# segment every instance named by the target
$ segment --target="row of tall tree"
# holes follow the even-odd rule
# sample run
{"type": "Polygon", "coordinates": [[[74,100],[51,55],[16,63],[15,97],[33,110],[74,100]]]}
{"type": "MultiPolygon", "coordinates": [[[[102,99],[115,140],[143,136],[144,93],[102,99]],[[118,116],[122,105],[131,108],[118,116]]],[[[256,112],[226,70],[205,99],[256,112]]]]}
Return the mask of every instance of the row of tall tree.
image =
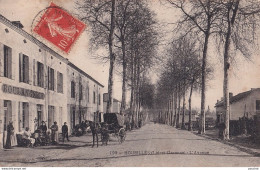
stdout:
{"type": "MultiPolygon", "coordinates": [[[[201,133],[205,133],[205,100],[207,73],[208,63],[209,57],[208,52],[210,41],[214,42],[215,47],[219,53],[218,55],[223,57],[224,73],[223,90],[225,113],[225,128],[224,139],[229,139],[229,73],[232,66],[232,61],[235,61],[238,54],[242,55],[247,58],[251,56],[253,48],[257,41],[258,36],[256,35],[259,22],[260,2],[256,0],[247,1],[247,0],[199,0],[188,1],[182,0],[165,0],[174,10],[178,9],[181,14],[180,18],[177,22],[175,31],[178,33],[174,35],[174,39],[179,39],[189,41],[192,39],[196,40],[198,45],[191,46],[199,51],[198,55],[192,54],[182,55],[178,54],[183,50],[178,50],[177,54],[175,49],[169,53],[175,56],[175,62],[180,56],[180,61],[186,62],[184,58],[189,57],[194,58],[195,62],[200,66],[199,70],[201,95],[201,124],[199,132],[201,133]],[[185,37],[193,37],[188,39],[185,37]],[[201,60],[196,60],[198,57],[201,60]]],[[[177,66],[169,67],[175,69],[172,77],[165,78],[165,74],[169,76],[169,70],[162,72],[160,82],[173,80],[175,83],[170,85],[170,89],[174,94],[176,101],[178,98],[178,106],[180,106],[180,96],[183,96],[183,108],[185,108],[185,93],[188,83],[190,83],[190,97],[193,89],[191,85],[193,82],[186,79],[187,64],[184,64],[180,69],[176,70],[177,66]],[[181,81],[175,76],[178,75],[184,80],[181,81]]],[[[178,128],[178,116],[180,111],[178,110],[176,118],[176,125],[178,128]]],[[[184,41],[179,41],[174,47],[178,47],[184,41]]],[[[166,65],[172,61],[168,60],[166,65]]],[[[165,87],[169,87],[166,84],[165,87]]]]}
{"type": "Polygon", "coordinates": [[[102,55],[97,57],[110,63],[109,69],[108,92],[107,113],[112,113],[114,76],[116,69],[122,77],[122,101],[120,113],[124,115],[126,108],[126,94],[129,87],[131,92],[130,99],[130,103],[131,121],[136,124],[140,115],[141,104],[147,103],[142,97],[140,89],[145,87],[149,68],[153,65],[153,61],[156,55],[156,47],[158,44],[156,28],[155,14],[149,9],[147,1],[143,0],[85,0],[77,2],[77,9],[79,10],[81,19],[87,22],[91,29],[91,48],[96,51],[101,50],[108,50],[108,55],[102,55]]]}
{"type": "MultiPolygon", "coordinates": [[[[157,103],[162,110],[167,113],[166,118],[166,122],[171,125],[176,126],[177,128],[181,127],[183,130],[185,127],[185,123],[186,97],[189,90],[189,103],[189,125],[188,129],[191,130],[192,126],[191,118],[192,114],[192,95],[194,90],[199,90],[201,83],[201,59],[199,55],[199,51],[196,47],[198,46],[197,42],[189,37],[182,37],[172,42],[168,48],[166,53],[167,57],[165,61],[162,65],[162,71],[161,76],[158,82],[157,89],[157,103]],[[180,120],[181,116],[183,118],[180,120]]],[[[208,69],[207,73],[210,73],[211,69],[208,69]]]]}

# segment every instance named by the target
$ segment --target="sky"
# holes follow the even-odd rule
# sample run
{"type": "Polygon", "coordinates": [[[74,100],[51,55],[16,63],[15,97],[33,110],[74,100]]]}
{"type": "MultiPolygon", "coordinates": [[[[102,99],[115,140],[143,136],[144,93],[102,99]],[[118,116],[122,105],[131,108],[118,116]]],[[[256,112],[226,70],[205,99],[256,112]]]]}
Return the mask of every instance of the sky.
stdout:
{"type": "MultiPolygon", "coordinates": [[[[93,55],[89,49],[90,45],[88,32],[89,30],[88,26],[74,45],[68,55],[62,52],[57,48],[41,39],[31,31],[32,24],[33,20],[41,10],[49,6],[51,0],[0,0],[0,14],[12,21],[20,21],[24,26],[24,30],[40,39],[50,47],[83,70],[105,86],[104,91],[107,92],[108,74],[109,67],[107,63],[102,63],[101,61],[93,59],[93,55]]],[[[236,63],[231,66],[230,83],[230,91],[235,95],[241,92],[260,87],[260,61],[259,52],[256,51],[249,62],[238,55],[236,63]]],[[[212,45],[209,49],[209,62],[214,68],[214,77],[208,83],[206,94],[206,106],[213,110],[216,102],[219,99],[223,96],[223,63],[221,57],[217,54],[212,45]]],[[[177,21],[179,13],[174,9],[164,5],[158,0],[149,0],[149,6],[156,15],[156,18],[160,25],[160,30],[165,36],[165,40],[169,40],[174,33],[172,31],[173,25],[171,24],[177,21]]],[[[73,14],[77,13],[75,6],[74,0],[52,0],[55,4],[62,7],[73,14]]],[[[117,74],[115,77],[115,84],[114,89],[116,98],[121,101],[121,79],[117,74]]],[[[200,92],[195,92],[193,98],[193,107],[200,108],[200,92]]],[[[155,83],[157,79],[156,70],[152,70],[150,74],[152,80],[155,83]]],[[[163,54],[162,47],[161,47],[157,54],[163,54]]],[[[128,94],[127,99],[131,98],[128,94]]],[[[165,43],[167,46],[167,41],[165,43]]]]}

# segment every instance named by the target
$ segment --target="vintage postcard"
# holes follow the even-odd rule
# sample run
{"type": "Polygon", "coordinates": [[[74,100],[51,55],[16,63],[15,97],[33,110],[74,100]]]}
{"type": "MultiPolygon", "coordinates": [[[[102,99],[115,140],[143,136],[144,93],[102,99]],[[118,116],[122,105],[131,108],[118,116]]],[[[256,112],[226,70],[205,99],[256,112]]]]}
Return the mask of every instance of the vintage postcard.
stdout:
{"type": "Polygon", "coordinates": [[[260,78],[259,36],[260,30],[260,1],[232,0],[223,1],[213,0],[92,0],[0,0],[0,168],[6,170],[15,167],[22,170],[31,167],[200,167],[246,167],[246,169],[260,169],[260,78]]]}

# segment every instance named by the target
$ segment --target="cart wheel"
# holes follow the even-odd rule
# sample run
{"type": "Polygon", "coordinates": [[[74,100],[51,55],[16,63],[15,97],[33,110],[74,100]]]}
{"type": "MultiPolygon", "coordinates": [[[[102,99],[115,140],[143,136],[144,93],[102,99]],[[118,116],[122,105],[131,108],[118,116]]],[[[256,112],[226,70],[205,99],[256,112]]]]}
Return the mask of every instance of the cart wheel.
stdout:
{"type": "Polygon", "coordinates": [[[121,128],[118,133],[118,139],[119,143],[123,143],[125,140],[126,136],[126,132],[124,128],[121,128]]]}

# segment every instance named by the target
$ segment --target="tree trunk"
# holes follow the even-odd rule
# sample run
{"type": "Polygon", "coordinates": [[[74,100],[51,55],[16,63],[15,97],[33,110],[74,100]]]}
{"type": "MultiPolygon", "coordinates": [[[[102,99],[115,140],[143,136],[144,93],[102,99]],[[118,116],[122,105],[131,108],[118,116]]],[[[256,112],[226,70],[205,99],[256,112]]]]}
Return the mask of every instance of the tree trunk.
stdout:
{"type": "Polygon", "coordinates": [[[182,124],[181,129],[185,129],[185,111],[186,105],[185,101],[186,99],[185,94],[186,96],[185,89],[185,83],[184,81],[183,88],[183,111],[182,120],[182,124]]]}
{"type": "Polygon", "coordinates": [[[179,120],[180,118],[180,108],[181,96],[180,83],[178,86],[178,108],[177,117],[176,128],[179,128],[180,126],[179,120]]]}
{"type": "Polygon", "coordinates": [[[192,94],[193,90],[193,86],[194,80],[193,78],[190,88],[189,105],[189,120],[188,131],[192,131],[192,119],[191,121],[192,116],[191,101],[192,94]]]}
{"type": "Polygon", "coordinates": [[[176,127],[177,115],[177,86],[176,84],[174,95],[174,121],[173,126],[176,127]]]}
{"type": "Polygon", "coordinates": [[[206,74],[207,58],[208,44],[209,38],[209,34],[210,28],[208,28],[208,32],[205,33],[204,47],[203,51],[202,66],[202,78],[201,95],[201,115],[199,132],[200,134],[204,134],[205,132],[205,90],[206,90],[205,88],[206,84],[205,79],[206,81],[206,74]]]}
{"type": "Polygon", "coordinates": [[[131,53],[131,95],[130,104],[130,108],[132,119],[131,123],[133,126],[134,122],[134,56],[132,52],[131,53]]]}
{"type": "Polygon", "coordinates": [[[229,140],[229,128],[230,112],[229,85],[229,77],[230,59],[230,46],[232,30],[236,17],[236,16],[238,9],[239,4],[239,0],[236,1],[228,4],[227,8],[227,20],[228,24],[225,42],[224,57],[224,73],[223,92],[224,101],[225,117],[225,127],[223,139],[225,140],[229,140]],[[230,19],[231,12],[232,10],[232,15],[230,19]],[[233,6],[234,4],[235,8],[233,10],[233,6]]]}
{"type": "Polygon", "coordinates": [[[111,11],[111,21],[109,37],[109,45],[110,63],[109,73],[108,88],[108,99],[106,112],[109,113],[113,112],[112,111],[113,99],[113,87],[114,81],[113,83],[114,75],[114,70],[115,58],[114,47],[114,38],[115,22],[116,4],[116,0],[112,0],[111,11]]]}
{"type": "Polygon", "coordinates": [[[127,65],[125,53],[125,45],[124,38],[123,36],[121,43],[122,47],[122,51],[123,65],[123,72],[122,87],[122,99],[121,103],[120,114],[123,115],[125,111],[126,103],[126,80],[127,82],[126,77],[127,65]]]}

